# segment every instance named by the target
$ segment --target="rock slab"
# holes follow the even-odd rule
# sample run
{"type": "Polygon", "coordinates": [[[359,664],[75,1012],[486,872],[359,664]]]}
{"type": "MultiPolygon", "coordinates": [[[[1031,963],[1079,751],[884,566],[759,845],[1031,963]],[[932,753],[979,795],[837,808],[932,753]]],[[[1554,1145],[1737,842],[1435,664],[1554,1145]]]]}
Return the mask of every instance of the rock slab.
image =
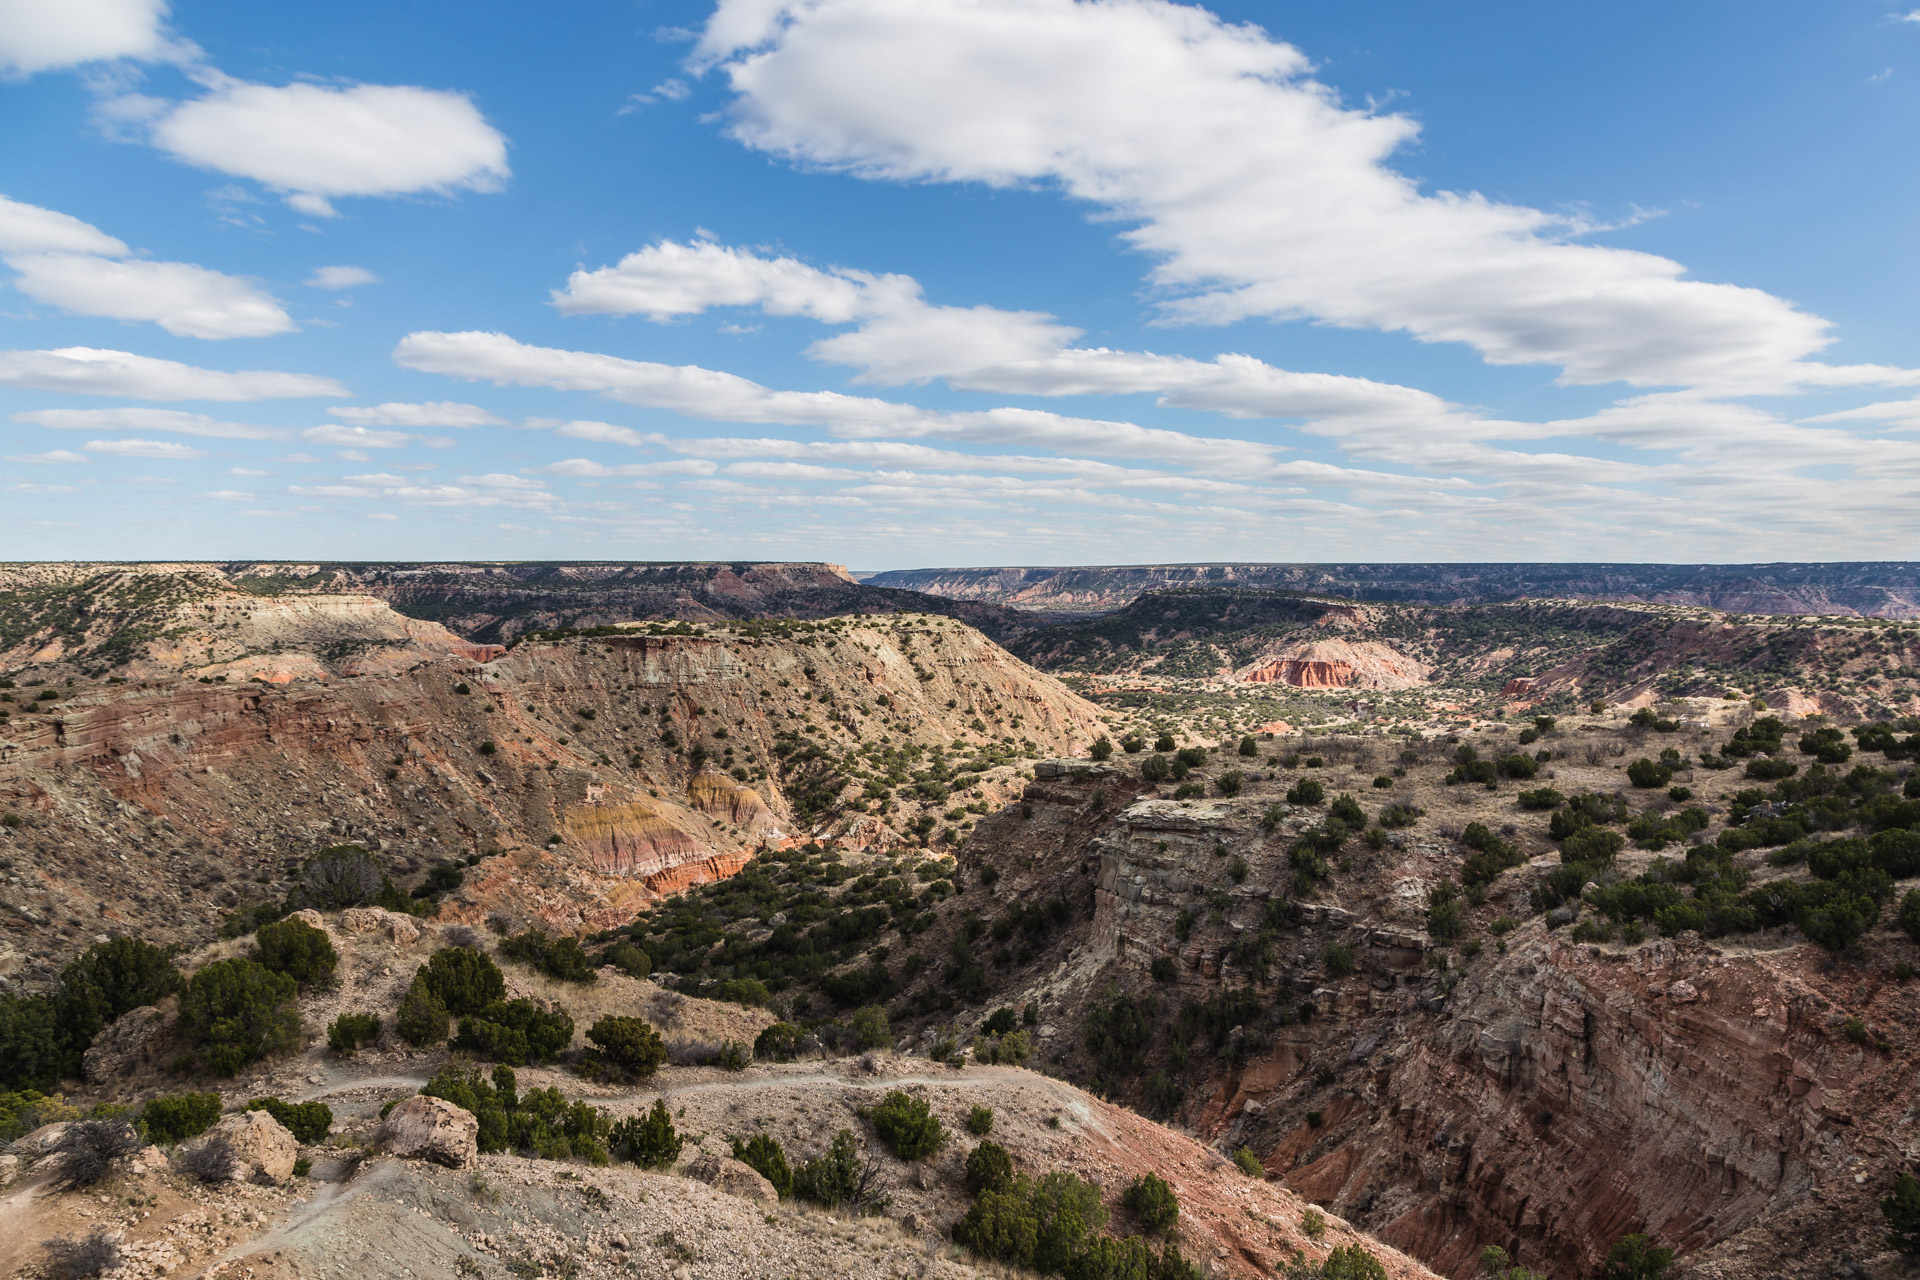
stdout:
{"type": "Polygon", "coordinates": [[[424,1095],[415,1095],[400,1102],[388,1116],[381,1133],[381,1144],[394,1154],[406,1158],[424,1159],[454,1168],[468,1167],[477,1161],[477,1120],[470,1112],[445,1100],[424,1095]]]}
{"type": "Polygon", "coordinates": [[[265,1111],[244,1111],[225,1115],[210,1131],[208,1142],[224,1140],[233,1154],[232,1180],[278,1185],[291,1176],[298,1153],[298,1143],[291,1133],[265,1111]]]}

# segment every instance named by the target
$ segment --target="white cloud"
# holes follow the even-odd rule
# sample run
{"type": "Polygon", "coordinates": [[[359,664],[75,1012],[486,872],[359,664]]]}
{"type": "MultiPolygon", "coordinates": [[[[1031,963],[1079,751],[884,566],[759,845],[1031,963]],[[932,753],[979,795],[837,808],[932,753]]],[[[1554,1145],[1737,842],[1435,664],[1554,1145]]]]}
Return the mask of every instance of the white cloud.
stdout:
{"type": "Polygon", "coordinates": [[[871,277],[830,275],[789,257],[773,259],[708,242],[689,244],[663,241],[625,256],[616,267],[574,271],[564,289],[553,291],[553,304],[565,314],[641,314],[657,321],[695,313],[717,306],[757,306],[773,315],[802,315],[831,324],[846,323],[868,310],[863,298],[871,277]]]}
{"type": "Polygon", "coordinates": [[[174,410],[147,408],[104,408],[100,409],[53,409],[29,411],[13,414],[13,421],[50,428],[73,430],[127,430],[156,431],[211,438],[276,440],[286,438],[288,433],[283,429],[222,421],[203,415],[174,410]]]}
{"type": "Polygon", "coordinates": [[[262,478],[270,475],[271,473],[262,469],[238,467],[229,468],[228,473],[237,477],[250,478],[262,478]]]}
{"type": "Polygon", "coordinates": [[[457,402],[439,401],[420,403],[388,402],[373,406],[339,407],[329,408],[328,414],[350,423],[367,426],[396,426],[420,428],[464,428],[502,424],[503,420],[478,406],[457,402]]]}
{"type": "Polygon", "coordinates": [[[173,441],[154,441],[135,439],[89,441],[83,447],[86,451],[105,455],[152,459],[187,460],[207,456],[203,452],[173,441]]]}
{"type": "Polygon", "coordinates": [[[509,176],[505,141],[465,94],[407,86],[359,85],[335,87],[306,83],[274,86],[222,80],[209,96],[175,106],[151,122],[152,141],[181,162],[255,180],[285,195],[295,208],[312,216],[332,216],[332,199],[357,196],[396,196],[415,192],[496,191],[509,176]]]}
{"type": "Polygon", "coordinates": [[[291,487],[290,492],[304,496],[395,501],[434,507],[512,507],[548,510],[560,501],[540,482],[516,476],[498,474],[466,477],[458,484],[424,485],[398,475],[382,472],[344,477],[335,483],[291,487]]]}
{"type": "Polygon", "coordinates": [[[352,448],[394,449],[404,447],[419,437],[404,432],[372,429],[362,426],[328,424],[307,429],[301,432],[302,439],[319,444],[352,448]]]}
{"type": "Polygon", "coordinates": [[[264,336],[291,331],[297,327],[277,301],[250,281],[192,264],[126,259],[127,245],[70,215],[0,198],[0,257],[18,274],[14,284],[26,296],[77,314],[127,320],[153,321],[176,335],[212,339],[264,336]]]}
{"type": "Polygon", "coordinates": [[[69,215],[0,196],[0,254],[33,253],[82,253],[117,257],[129,253],[128,246],[87,223],[69,215]]]}
{"type": "Polygon", "coordinates": [[[1572,242],[1590,227],[1566,217],[1465,192],[1425,192],[1391,163],[1419,132],[1410,117],[1346,108],[1297,51],[1254,27],[1230,25],[1197,8],[1144,0],[722,0],[704,32],[695,67],[721,63],[734,93],[732,133],[746,144],[802,162],[884,180],[1057,185],[1067,195],[1132,225],[1123,238],[1153,257],[1167,317],[1210,324],[1260,316],[1405,332],[1423,341],[1468,343],[1492,364],[1556,364],[1568,382],[1783,390],[1817,367],[1804,362],[1829,343],[1828,323],[1758,289],[1685,280],[1682,264],[1647,253],[1572,242]]]}
{"type": "Polygon", "coordinates": [[[328,290],[340,290],[378,283],[381,278],[371,271],[361,267],[346,265],[318,267],[305,283],[312,287],[328,290]]]}
{"type": "Polygon", "coordinates": [[[161,400],[254,401],[268,399],[348,396],[350,392],[338,381],[323,376],[271,371],[222,372],[116,350],[83,347],[57,349],[0,351],[0,386],[67,393],[161,400]]]}
{"type": "Polygon", "coordinates": [[[169,56],[174,47],[165,30],[166,0],[0,0],[0,74],[21,75],[108,59],[156,59],[169,56]]]}
{"type": "MultiPolygon", "coordinates": [[[[912,405],[832,392],[777,391],[735,375],[696,366],[675,366],[524,344],[502,334],[418,332],[406,335],[395,348],[394,359],[405,367],[467,379],[599,393],[622,403],[665,409],[696,419],[819,427],[841,438],[866,439],[925,436],[1078,450],[1102,455],[1176,458],[1197,465],[1238,468],[1271,455],[1270,447],[1240,440],[1208,438],[1127,423],[1074,418],[1020,407],[953,413],[926,410],[912,405]]],[[[612,436],[628,429],[607,427],[612,436]]]]}
{"type": "Polygon", "coordinates": [[[88,461],[83,455],[67,450],[55,450],[34,454],[7,456],[6,461],[16,463],[49,464],[82,464],[88,461]]]}
{"type": "Polygon", "coordinates": [[[686,459],[644,463],[610,465],[587,459],[567,459],[534,468],[535,473],[573,478],[645,477],[670,476],[705,476],[714,474],[718,469],[717,463],[700,459],[686,459]]]}
{"type": "Polygon", "coordinates": [[[234,490],[216,490],[198,495],[204,498],[225,501],[251,500],[256,496],[250,492],[234,490]]]}

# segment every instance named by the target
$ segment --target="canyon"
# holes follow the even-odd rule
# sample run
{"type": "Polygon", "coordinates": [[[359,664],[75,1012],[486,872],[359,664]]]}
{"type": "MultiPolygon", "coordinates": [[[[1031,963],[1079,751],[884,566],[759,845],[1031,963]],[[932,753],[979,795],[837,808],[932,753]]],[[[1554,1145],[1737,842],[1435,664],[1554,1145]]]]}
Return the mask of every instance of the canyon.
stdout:
{"type": "Polygon", "coordinates": [[[1440,604],[1481,603],[1529,598],[1635,602],[1697,606],[1733,613],[1850,615],[1905,619],[1920,618],[1920,564],[1907,561],[1821,564],[1687,565],[1518,563],[1428,564],[1275,564],[1249,563],[894,570],[865,576],[865,583],[1055,615],[1099,613],[1121,608],[1147,591],[1186,588],[1258,588],[1375,601],[1440,604]]]}

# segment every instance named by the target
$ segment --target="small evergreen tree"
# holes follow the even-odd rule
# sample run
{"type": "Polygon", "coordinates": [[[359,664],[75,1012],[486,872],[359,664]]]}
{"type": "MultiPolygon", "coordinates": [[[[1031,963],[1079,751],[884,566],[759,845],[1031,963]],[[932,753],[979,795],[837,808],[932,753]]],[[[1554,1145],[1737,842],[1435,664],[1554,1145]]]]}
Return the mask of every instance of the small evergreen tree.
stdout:
{"type": "Polygon", "coordinates": [[[665,1168],[678,1159],[684,1143],[676,1131],[664,1100],[658,1098],[645,1116],[631,1117],[613,1125],[609,1144],[620,1157],[646,1168],[665,1168]]]}
{"type": "Polygon", "coordinates": [[[743,1142],[737,1138],[732,1141],[733,1158],[756,1170],[772,1184],[781,1199],[789,1199],[793,1193],[793,1176],[783,1149],[777,1140],[762,1132],[743,1142]]]}
{"type": "Polygon", "coordinates": [[[1920,1257],[1920,1180],[1903,1171],[1896,1179],[1891,1194],[1881,1202],[1881,1210],[1888,1226],[1887,1240],[1891,1246],[1909,1258],[1920,1257]]]}
{"type": "Polygon", "coordinates": [[[257,949],[255,959],[270,971],[287,975],[303,988],[329,983],[340,959],[325,932],[297,919],[287,919],[260,927],[255,934],[257,949]]]}

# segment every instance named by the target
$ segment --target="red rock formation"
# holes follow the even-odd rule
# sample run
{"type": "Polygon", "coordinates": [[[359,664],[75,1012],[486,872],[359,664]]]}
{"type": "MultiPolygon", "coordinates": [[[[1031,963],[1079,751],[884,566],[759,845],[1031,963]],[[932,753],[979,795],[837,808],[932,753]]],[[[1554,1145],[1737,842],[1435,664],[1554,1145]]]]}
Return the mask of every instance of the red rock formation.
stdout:
{"type": "Polygon", "coordinates": [[[1428,667],[1381,642],[1322,639],[1303,645],[1296,643],[1280,644],[1235,674],[1241,683],[1261,684],[1280,683],[1307,689],[1342,689],[1346,688],[1399,689],[1425,684],[1428,667]]]}
{"type": "Polygon", "coordinates": [[[1302,688],[1346,688],[1354,682],[1354,669],[1350,663],[1339,661],[1320,661],[1308,659],[1289,658],[1274,660],[1252,669],[1242,676],[1242,682],[1251,684],[1282,683],[1302,688]]]}

